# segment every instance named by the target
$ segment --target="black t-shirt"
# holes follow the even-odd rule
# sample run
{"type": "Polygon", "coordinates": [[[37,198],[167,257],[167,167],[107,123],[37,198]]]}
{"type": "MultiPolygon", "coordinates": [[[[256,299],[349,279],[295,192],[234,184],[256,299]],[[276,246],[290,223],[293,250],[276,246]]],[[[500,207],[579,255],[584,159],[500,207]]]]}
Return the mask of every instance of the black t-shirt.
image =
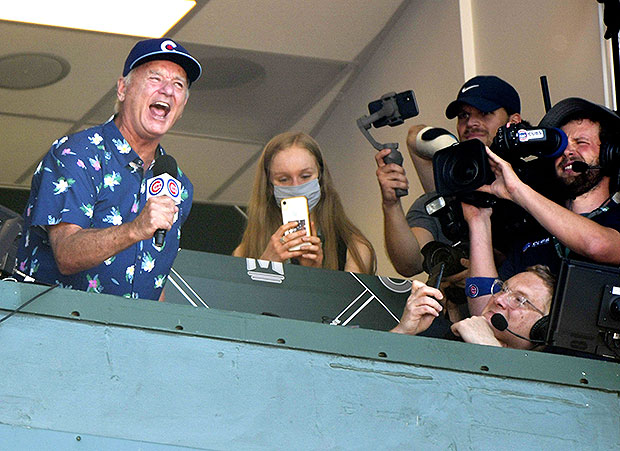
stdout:
{"type": "MultiPolygon", "coordinates": [[[[548,265],[552,273],[557,275],[559,271],[561,262],[560,252],[565,250],[564,246],[560,246],[559,251],[556,247],[557,240],[551,235],[545,231],[529,240],[522,240],[515,245],[507,256],[506,260],[499,269],[499,275],[502,280],[506,280],[516,274],[524,271],[528,267],[537,264],[548,265]]],[[[620,231],[620,205],[612,200],[603,211],[590,213],[592,220],[600,225],[620,231]]],[[[567,258],[585,261],[592,261],[571,251],[567,254],[567,258]]]]}

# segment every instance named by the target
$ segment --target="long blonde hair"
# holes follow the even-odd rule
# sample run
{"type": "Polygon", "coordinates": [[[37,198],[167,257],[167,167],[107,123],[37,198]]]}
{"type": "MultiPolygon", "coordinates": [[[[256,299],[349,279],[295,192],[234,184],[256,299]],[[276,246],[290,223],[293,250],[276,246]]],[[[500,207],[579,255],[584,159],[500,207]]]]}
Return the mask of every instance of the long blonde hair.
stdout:
{"type": "Polygon", "coordinates": [[[324,256],[323,269],[338,269],[338,239],[343,240],[353,260],[364,273],[372,274],[376,273],[376,254],[372,245],[355,225],[347,218],[338,194],[335,189],[328,169],[325,165],[317,142],[307,134],[299,132],[287,132],[275,136],[266,144],[257,165],[253,187],[248,210],[248,223],[239,247],[239,255],[258,259],[266,248],[271,236],[282,223],[282,216],[275,199],[269,172],[272,160],[278,152],[294,146],[308,150],[315,157],[319,171],[319,182],[321,189],[321,199],[313,210],[315,226],[321,231],[324,256]],[[369,249],[372,257],[370,264],[364,262],[356,246],[361,243],[369,249]]]}

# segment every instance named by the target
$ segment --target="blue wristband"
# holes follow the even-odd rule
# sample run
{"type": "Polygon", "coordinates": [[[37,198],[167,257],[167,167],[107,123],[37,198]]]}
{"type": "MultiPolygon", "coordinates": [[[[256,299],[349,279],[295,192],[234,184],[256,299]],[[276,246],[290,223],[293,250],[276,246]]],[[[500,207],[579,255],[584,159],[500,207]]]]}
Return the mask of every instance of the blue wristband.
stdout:
{"type": "Polygon", "coordinates": [[[468,277],[466,280],[465,293],[467,297],[472,298],[493,294],[491,291],[492,286],[496,278],[490,277],[468,277]]]}

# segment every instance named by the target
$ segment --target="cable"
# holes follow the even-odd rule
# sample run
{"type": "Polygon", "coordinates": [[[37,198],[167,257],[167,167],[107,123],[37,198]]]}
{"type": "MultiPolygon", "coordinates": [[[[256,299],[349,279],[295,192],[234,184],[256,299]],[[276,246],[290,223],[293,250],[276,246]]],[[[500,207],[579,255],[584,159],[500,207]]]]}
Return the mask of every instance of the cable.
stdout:
{"type": "Polygon", "coordinates": [[[54,284],[42,292],[34,296],[30,299],[22,304],[14,310],[9,313],[0,319],[0,323],[1,323],[15,314],[19,312],[25,307],[41,296],[47,293],[55,288],[59,286],[59,284],[54,284]]]}
{"type": "Polygon", "coordinates": [[[604,336],[604,342],[608,349],[614,354],[616,359],[620,359],[620,354],[613,348],[618,346],[617,340],[613,338],[613,332],[606,332],[604,336]]]}

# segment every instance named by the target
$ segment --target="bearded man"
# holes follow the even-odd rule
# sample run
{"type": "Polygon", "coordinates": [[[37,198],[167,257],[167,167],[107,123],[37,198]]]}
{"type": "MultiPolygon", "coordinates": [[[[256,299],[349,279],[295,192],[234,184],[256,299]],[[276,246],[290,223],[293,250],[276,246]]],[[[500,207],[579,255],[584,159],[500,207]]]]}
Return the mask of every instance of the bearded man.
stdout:
{"type": "MultiPolygon", "coordinates": [[[[553,175],[563,187],[566,199],[563,205],[551,201],[520,180],[509,164],[487,149],[490,161],[496,180],[490,185],[482,186],[480,190],[514,202],[531,214],[545,230],[543,234],[515,244],[512,251],[500,269],[499,277],[503,280],[523,271],[526,267],[537,264],[547,265],[556,275],[563,257],[613,265],[620,265],[620,206],[614,196],[618,188],[617,183],[619,167],[618,160],[620,149],[620,116],[603,106],[578,98],[567,98],[557,103],[542,119],[540,127],[560,127],[568,136],[568,144],[562,155],[555,160],[553,175]]],[[[469,305],[472,315],[478,315],[486,304],[487,287],[499,274],[493,259],[491,235],[491,209],[483,209],[463,204],[464,217],[468,221],[471,242],[470,255],[470,274],[474,279],[468,280],[466,290],[470,296],[469,305]]]]}

